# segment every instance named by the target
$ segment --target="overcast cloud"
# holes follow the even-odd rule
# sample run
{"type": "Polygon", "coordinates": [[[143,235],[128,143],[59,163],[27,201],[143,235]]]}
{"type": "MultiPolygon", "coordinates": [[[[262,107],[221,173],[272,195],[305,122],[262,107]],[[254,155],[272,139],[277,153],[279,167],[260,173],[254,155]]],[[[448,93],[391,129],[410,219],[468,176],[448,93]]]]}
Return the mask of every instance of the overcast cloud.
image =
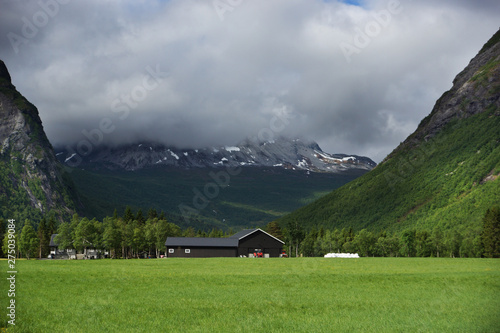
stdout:
{"type": "Polygon", "coordinates": [[[498,29],[500,21],[500,5],[499,1],[415,0],[390,0],[358,1],[359,6],[336,1],[304,0],[175,0],[168,1],[58,0],[0,0],[0,59],[4,60],[19,91],[38,107],[48,137],[54,145],[75,145],[86,137],[81,132],[102,128],[104,142],[114,143],[154,140],[182,147],[200,147],[210,145],[231,145],[271,128],[275,133],[314,139],[326,152],[365,155],[379,162],[414,130],[443,92],[451,88],[452,80],[498,29]],[[287,121],[280,123],[270,122],[278,114],[287,121]],[[360,37],[359,31],[368,31],[370,41],[360,37]]]}

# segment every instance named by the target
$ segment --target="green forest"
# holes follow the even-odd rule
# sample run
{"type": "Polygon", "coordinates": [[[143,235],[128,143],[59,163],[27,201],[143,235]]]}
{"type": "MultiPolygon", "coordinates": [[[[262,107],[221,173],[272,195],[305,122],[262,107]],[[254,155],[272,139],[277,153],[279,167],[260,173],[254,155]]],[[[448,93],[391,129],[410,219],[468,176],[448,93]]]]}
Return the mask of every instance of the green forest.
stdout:
{"type": "MultiPolygon", "coordinates": [[[[364,229],[356,232],[351,228],[335,229],[313,228],[307,231],[297,222],[290,222],[282,226],[275,222],[268,223],[263,229],[286,243],[284,248],[290,256],[318,257],[333,252],[359,253],[360,256],[395,257],[500,257],[500,208],[492,207],[483,216],[480,228],[442,230],[438,225],[431,229],[409,229],[398,232],[374,232],[364,229]]],[[[159,214],[151,208],[145,216],[141,209],[134,214],[128,206],[122,216],[114,215],[110,217],[105,217],[102,221],[80,217],[76,213],[71,220],[58,224],[53,216],[41,219],[36,230],[31,221],[25,221],[23,228],[17,232],[8,232],[7,221],[0,221],[3,241],[2,255],[11,257],[46,258],[50,250],[49,245],[52,234],[58,234],[55,240],[61,250],[68,249],[75,249],[80,252],[90,248],[108,252],[111,258],[146,258],[159,257],[165,250],[166,237],[228,237],[235,233],[231,230],[225,232],[215,228],[207,232],[190,227],[182,229],[176,224],[168,222],[163,213],[159,214]],[[8,245],[12,243],[16,245],[15,249],[8,245]],[[8,241],[15,237],[16,242],[8,241]]]]}
{"type": "Polygon", "coordinates": [[[217,197],[207,200],[205,209],[197,209],[197,214],[189,221],[189,225],[183,220],[179,205],[194,209],[193,201],[197,192],[203,193],[206,185],[215,181],[209,175],[220,170],[207,168],[182,169],[158,167],[133,171],[113,170],[115,171],[70,169],[69,176],[78,189],[80,200],[84,208],[77,213],[83,216],[101,218],[112,215],[115,209],[122,211],[128,206],[135,210],[152,208],[166,212],[168,219],[182,227],[192,226],[208,231],[215,227],[226,230],[230,228],[236,229],[264,225],[313,201],[366,173],[366,170],[351,170],[339,174],[323,173],[310,173],[276,168],[254,167],[244,167],[239,175],[231,177],[228,186],[220,186],[217,197]]]}

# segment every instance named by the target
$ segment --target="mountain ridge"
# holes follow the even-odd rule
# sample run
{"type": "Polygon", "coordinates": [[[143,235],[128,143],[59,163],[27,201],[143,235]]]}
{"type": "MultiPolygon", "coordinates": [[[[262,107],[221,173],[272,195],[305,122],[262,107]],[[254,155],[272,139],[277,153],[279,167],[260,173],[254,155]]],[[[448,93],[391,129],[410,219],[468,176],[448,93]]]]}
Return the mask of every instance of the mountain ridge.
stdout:
{"type": "MultiPolygon", "coordinates": [[[[492,106],[500,108],[500,100],[498,97],[500,82],[500,30],[495,33],[474,58],[470,60],[469,64],[454,78],[452,88],[444,93],[436,102],[430,114],[423,119],[415,131],[401,144],[393,151],[393,153],[409,147],[414,147],[423,141],[427,141],[433,137],[447,124],[454,119],[461,119],[466,118],[486,110],[492,106]],[[494,89],[492,94],[487,93],[490,89],[494,89]],[[490,96],[487,98],[482,98],[486,95],[490,96]]],[[[391,152],[384,160],[391,157],[391,152]]]]}
{"type": "MultiPolygon", "coordinates": [[[[224,146],[195,149],[181,149],[157,143],[139,143],[115,147],[98,147],[77,165],[88,168],[122,169],[132,171],[149,167],[164,166],[186,168],[214,168],[225,167],[229,168],[248,167],[279,167],[291,170],[304,170],[314,172],[323,172],[340,173],[351,169],[372,170],[377,164],[367,157],[343,154],[330,154],[323,151],[316,142],[309,142],[299,139],[289,139],[282,136],[272,141],[260,142],[246,140],[235,146],[224,146]]],[[[59,160],[69,166],[73,164],[73,154],[56,149],[59,160]]]]}

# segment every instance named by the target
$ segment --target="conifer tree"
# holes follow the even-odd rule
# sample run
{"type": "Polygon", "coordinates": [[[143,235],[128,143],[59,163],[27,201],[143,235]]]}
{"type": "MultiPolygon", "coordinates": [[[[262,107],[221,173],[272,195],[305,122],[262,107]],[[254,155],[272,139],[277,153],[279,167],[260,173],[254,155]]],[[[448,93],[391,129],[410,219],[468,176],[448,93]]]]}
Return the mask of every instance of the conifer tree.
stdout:
{"type": "Polygon", "coordinates": [[[500,258],[500,207],[491,207],[486,213],[483,219],[483,230],[481,236],[484,249],[484,256],[490,258],[500,258]]]}
{"type": "Polygon", "coordinates": [[[126,206],[125,212],[123,218],[124,223],[127,224],[128,224],[133,221],[135,217],[134,216],[130,207],[131,206],[126,206]]]}
{"type": "Polygon", "coordinates": [[[45,257],[48,253],[49,245],[50,241],[50,237],[49,233],[50,233],[46,220],[43,216],[39,224],[37,232],[39,240],[39,250],[38,252],[39,258],[45,257]]]}
{"type": "Polygon", "coordinates": [[[47,232],[49,236],[49,240],[51,235],[56,233],[57,231],[57,223],[54,214],[50,214],[47,223],[47,232]]]}
{"type": "Polygon", "coordinates": [[[152,220],[156,218],[158,218],[158,214],[157,212],[154,208],[150,208],[148,212],[147,220],[148,218],[148,220],[152,220]]]}
{"type": "Polygon", "coordinates": [[[136,220],[139,226],[143,226],[146,220],[143,215],[142,209],[139,209],[137,213],[136,217],[135,221],[136,220]]]}
{"type": "Polygon", "coordinates": [[[281,240],[283,239],[283,233],[280,226],[279,226],[278,222],[274,221],[271,222],[270,221],[266,227],[266,232],[267,232],[273,236],[281,240]]]}

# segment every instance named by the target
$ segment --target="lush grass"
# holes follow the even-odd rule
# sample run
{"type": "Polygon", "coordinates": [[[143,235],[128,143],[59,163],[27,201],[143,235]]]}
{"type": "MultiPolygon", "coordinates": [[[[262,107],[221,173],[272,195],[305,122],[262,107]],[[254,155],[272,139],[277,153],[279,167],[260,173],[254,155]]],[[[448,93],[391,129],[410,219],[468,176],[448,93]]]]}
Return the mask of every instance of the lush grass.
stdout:
{"type": "MultiPolygon", "coordinates": [[[[500,261],[493,259],[370,258],[352,259],[309,258],[265,259],[228,258],[218,259],[100,260],[96,261],[17,261],[18,276],[16,297],[17,311],[16,329],[20,332],[289,332],[500,332],[500,261]]],[[[1,308],[6,309],[6,279],[1,279],[1,308]]],[[[1,261],[1,270],[6,271],[6,261],[1,261]]]]}

